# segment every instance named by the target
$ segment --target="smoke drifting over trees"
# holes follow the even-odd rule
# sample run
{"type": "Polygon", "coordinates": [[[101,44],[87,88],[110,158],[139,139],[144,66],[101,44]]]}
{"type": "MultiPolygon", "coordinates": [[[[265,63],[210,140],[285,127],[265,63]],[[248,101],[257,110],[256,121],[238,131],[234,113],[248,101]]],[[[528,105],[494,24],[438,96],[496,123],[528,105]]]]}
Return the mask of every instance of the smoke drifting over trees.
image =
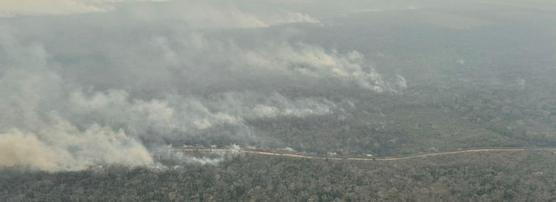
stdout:
{"type": "Polygon", "coordinates": [[[230,1],[78,0],[11,1],[0,2],[0,135],[0,167],[22,166],[51,171],[78,170],[100,164],[122,164],[130,166],[152,166],[158,164],[153,157],[160,148],[169,145],[195,144],[224,146],[233,144],[267,148],[291,147],[300,151],[393,154],[455,149],[465,147],[508,146],[545,146],[554,143],[554,96],[555,48],[553,27],[531,23],[540,21],[553,23],[553,15],[534,15],[518,8],[553,10],[553,4],[539,0],[526,4],[494,1],[485,3],[454,1],[348,1],[344,2],[303,0],[230,1]],[[468,15],[463,11],[476,11],[477,15],[468,15]],[[524,30],[535,30],[535,36],[524,30]],[[511,14],[520,11],[521,17],[511,14]]]}
{"type": "Polygon", "coordinates": [[[0,0],[0,201],[245,201],[254,200],[273,201],[555,201],[556,110],[556,2],[549,0],[168,0],[0,0]]]}
{"type": "Polygon", "coordinates": [[[221,33],[252,32],[290,24],[302,24],[309,26],[322,26],[319,19],[301,10],[291,10],[286,6],[272,8],[277,2],[257,3],[271,12],[261,12],[244,2],[194,1],[161,2],[149,1],[105,1],[50,0],[38,2],[7,1],[0,4],[0,12],[3,16],[0,23],[0,123],[1,167],[24,166],[52,171],[84,169],[97,164],[121,164],[133,166],[142,166],[155,164],[151,156],[156,147],[168,144],[206,143],[210,144],[277,145],[279,141],[257,134],[249,123],[249,120],[330,115],[344,110],[342,104],[323,96],[292,96],[283,94],[281,89],[310,85],[317,88],[323,83],[359,88],[372,93],[397,92],[407,86],[387,81],[365,60],[365,56],[355,50],[328,49],[301,41],[290,41],[288,36],[261,38],[251,42],[221,33]]]}

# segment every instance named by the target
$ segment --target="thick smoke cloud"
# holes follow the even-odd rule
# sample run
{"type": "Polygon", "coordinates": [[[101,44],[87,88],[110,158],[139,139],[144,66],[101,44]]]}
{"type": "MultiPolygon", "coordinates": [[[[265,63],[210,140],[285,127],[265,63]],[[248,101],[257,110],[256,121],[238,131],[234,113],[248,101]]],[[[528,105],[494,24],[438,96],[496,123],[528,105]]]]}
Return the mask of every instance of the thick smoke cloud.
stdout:
{"type": "Polygon", "coordinates": [[[116,132],[111,129],[94,125],[84,131],[83,132],[66,122],[60,121],[59,123],[55,123],[49,128],[45,128],[36,133],[25,133],[16,129],[0,134],[0,161],[1,159],[0,167],[7,167],[20,166],[33,168],[37,168],[49,171],[66,170],[78,170],[85,169],[98,164],[117,164],[131,166],[148,166],[153,164],[153,159],[147,150],[136,140],[129,137],[121,130],[116,132]]]}
{"type": "MultiPolygon", "coordinates": [[[[92,95],[85,95],[81,92],[72,93],[69,98],[69,117],[81,123],[91,122],[114,126],[122,126],[130,133],[148,140],[160,142],[160,138],[179,140],[195,135],[204,130],[220,127],[235,128],[240,131],[234,134],[239,142],[243,138],[257,138],[248,136],[250,132],[246,123],[246,119],[269,118],[283,116],[302,117],[314,115],[324,115],[332,113],[336,108],[335,104],[325,99],[314,98],[292,99],[287,98],[277,93],[263,94],[232,92],[220,94],[215,94],[205,98],[192,96],[187,97],[176,95],[171,95],[159,99],[149,100],[131,99],[125,91],[113,90],[105,93],[96,93],[92,95]],[[157,135],[152,137],[153,133],[157,135]]],[[[204,134],[210,136],[215,134],[204,134]]]]}
{"type": "MultiPolygon", "coordinates": [[[[2,1],[0,11],[5,18],[0,22],[0,133],[0,168],[20,166],[50,171],[78,170],[101,164],[119,164],[127,166],[152,166],[156,164],[155,156],[165,145],[196,144],[237,144],[257,146],[274,140],[256,132],[249,122],[255,120],[288,117],[303,118],[313,116],[332,115],[344,111],[338,101],[322,96],[293,96],[281,90],[291,85],[301,86],[309,83],[318,87],[322,83],[345,85],[371,94],[398,93],[408,87],[405,78],[399,75],[391,82],[373,68],[362,53],[356,50],[338,50],[303,42],[293,42],[286,38],[264,38],[246,42],[240,38],[242,32],[253,33],[299,23],[309,26],[326,26],[321,20],[301,10],[296,10],[286,6],[274,9],[277,4],[290,5],[295,3],[269,1],[259,10],[241,4],[225,3],[221,1],[185,1],[152,3],[155,1],[112,1],[51,0],[47,1],[2,1]],[[66,21],[67,17],[58,15],[72,15],[80,24],[66,21]],[[57,16],[37,21],[39,17],[17,17],[49,15],[57,16]],[[58,36],[59,32],[67,33],[62,41],[58,36]],[[75,15],[94,12],[94,15],[75,15]]],[[[186,158],[188,162],[217,163],[211,160],[186,158]]]]}

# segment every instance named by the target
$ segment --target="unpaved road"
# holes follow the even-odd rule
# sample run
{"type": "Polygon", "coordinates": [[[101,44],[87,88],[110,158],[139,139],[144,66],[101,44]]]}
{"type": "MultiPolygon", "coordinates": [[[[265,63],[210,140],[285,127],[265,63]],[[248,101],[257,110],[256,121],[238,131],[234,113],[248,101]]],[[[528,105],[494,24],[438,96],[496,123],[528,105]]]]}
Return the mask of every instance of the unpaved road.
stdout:
{"type": "Polygon", "coordinates": [[[289,153],[269,151],[256,150],[246,149],[181,149],[181,151],[190,152],[215,153],[227,153],[246,154],[250,154],[262,156],[271,156],[304,159],[327,160],[335,160],[364,161],[396,161],[405,160],[418,159],[442,156],[447,156],[460,154],[473,153],[481,153],[512,152],[535,151],[549,151],[556,152],[556,148],[486,148],[482,149],[472,149],[455,151],[430,153],[413,155],[394,157],[352,157],[330,156],[319,156],[300,154],[289,153]]]}

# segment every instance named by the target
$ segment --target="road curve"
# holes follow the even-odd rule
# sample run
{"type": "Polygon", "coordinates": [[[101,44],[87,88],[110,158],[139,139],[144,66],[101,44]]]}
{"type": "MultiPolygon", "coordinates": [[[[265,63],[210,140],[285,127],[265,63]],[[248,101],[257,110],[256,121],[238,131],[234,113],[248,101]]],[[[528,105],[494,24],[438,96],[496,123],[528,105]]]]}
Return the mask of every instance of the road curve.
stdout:
{"type": "Polygon", "coordinates": [[[320,156],[279,152],[275,151],[267,151],[247,149],[206,149],[181,149],[181,151],[190,152],[217,153],[227,153],[246,154],[250,154],[262,156],[268,156],[283,157],[301,159],[328,160],[333,160],[340,161],[338,160],[361,161],[395,161],[417,159],[428,158],[432,157],[445,156],[469,153],[479,153],[502,152],[511,152],[534,151],[549,151],[556,152],[556,148],[494,148],[472,149],[455,151],[443,152],[430,153],[413,155],[393,157],[352,157],[330,156],[320,156]]]}

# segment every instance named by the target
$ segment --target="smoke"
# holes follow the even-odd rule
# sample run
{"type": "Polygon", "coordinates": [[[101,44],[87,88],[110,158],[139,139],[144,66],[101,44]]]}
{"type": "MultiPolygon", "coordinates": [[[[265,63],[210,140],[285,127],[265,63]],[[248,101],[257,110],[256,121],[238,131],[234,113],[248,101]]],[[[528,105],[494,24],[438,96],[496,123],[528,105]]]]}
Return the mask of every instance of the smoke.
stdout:
{"type": "MultiPolygon", "coordinates": [[[[340,82],[374,92],[393,92],[399,83],[390,83],[368,63],[364,55],[357,51],[341,51],[333,49],[327,50],[320,46],[301,43],[290,43],[282,42],[278,43],[268,42],[256,47],[242,47],[242,45],[193,32],[184,34],[175,42],[171,39],[164,37],[154,37],[148,46],[159,51],[160,59],[168,65],[165,71],[181,74],[180,78],[187,77],[191,80],[201,79],[204,81],[194,82],[215,85],[221,85],[226,82],[237,82],[227,80],[220,75],[215,75],[214,72],[225,72],[229,75],[242,80],[248,80],[253,77],[276,79],[294,79],[300,81],[315,81],[330,80],[340,82]],[[210,55],[210,59],[199,59],[210,55]]],[[[140,64],[147,64],[152,62],[146,61],[140,64]]],[[[158,72],[151,75],[161,74],[158,72]]]]}
{"type": "Polygon", "coordinates": [[[0,143],[2,150],[0,167],[25,166],[51,171],[62,170],[79,170],[98,164],[120,164],[128,166],[144,166],[153,165],[151,154],[140,142],[145,141],[152,144],[189,140],[202,134],[205,139],[211,136],[218,137],[224,135],[236,142],[249,141],[259,137],[251,135],[251,130],[245,120],[250,119],[284,116],[300,117],[333,113],[336,107],[333,102],[320,98],[289,99],[278,93],[267,94],[232,92],[212,95],[208,97],[171,95],[162,98],[147,100],[131,98],[128,92],[121,90],[111,90],[104,92],[85,93],[77,89],[67,90],[63,86],[59,76],[50,71],[19,71],[13,70],[6,73],[1,79],[3,100],[0,105],[4,113],[0,116],[1,124],[0,143]],[[206,134],[207,129],[214,132],[206,134]]]}
{"type": "MultiPolygon", "coordinates": [[[[289,7],[275,7],[279,2],[269,1],[267,5],[245,6],[249,4],[217,1],[171,1],[160,3],[152,1],[110,0],[50,0],[46,1],[0,1],[0,15],[12,17],[0,20],[0,136],[0,167],[23,167],[51,171],[81,170],[100,164],[117,164],[127,166],[155,166],[160,145],[198,144],[241,145],[263,144],[277,140],[258,134],[249,121],[287,117],[301,118],[331,115],[344,111],[338,101],[323,95],[291,95],[291,86],[303,86],[309,82],[318,88],[322,84],[340,84],[371,93],[396,92],[408,86],[405,77],[399,76],[391,83],[370,65],[364,54],[356,50],[339,50],[315,44],[292,41],[287,37],[262,37],[252,40],[245,40],[250,34],[291,24],[310,26],[327,24],[317,17],[289,7]],[[77,23],[69,22],[66,15],[70,15],[77,23]],[[47,18],[17,16],[45,16],[56,16],[47,18]],[[94,12],[96,15],[75,15],[94,12]]],[[[221,160],[180,157],[191,163],[215,164],[221,160]]]]}
{"type": "MultiPolygon", "coordinates": [[[[322,98],[310,98],[290,99],[278,93],[229,92],[211,95],[206,97],[191,95],[190,96],[170,94],[154,99],[144,99],[134,98],[125,90],[115,90],[84,92],[80,86],[65,85],[66,81],[48,61],[48,55],[42,46],[36,44],[27,46],[15,41],[3,41],[3,51],[12,53],[7,55],[0,80],[0,93],[3,98],[0,102],[0,109],[4,112],[0,116],[0,143],[2,150],[0,157],[0,167],[21,166],[50,171],[85,169],[98,164],[119,164],[129,166],[153,166],[152,152],[146,149],[142,142],[146,140],[151,144],[172,140],[178,141],[201,135],[210,136],[226,135],[238,142],[257,138],[251,134],[250,128],[246,123],[245,119],[265,118],[283,116],[291,116],[300,117],[333,113],[336,108],[334,103],[322,98]],[[214,133],[204,134],[206,130],[213,130],[220,127],[233,128],[236,132],[221,134],[217,129],[214,133]],[[30,60],[20,60],[19,57],[25,57],[30,60]]],[[[192,158],[190,162],[218,162],[192,158]]]]}
{"type": "Polygon", "coordinates": [[[326,79],[333,79],[350,82],[362,88],[377,92],[383,92],[387,90],[387,85],[380,74],[378,74],[374,68],[365,65],[364,56],[357,51],[353,51],[342,54],[335,50],[326,51],[322,48],[303,44],[301,44],[296,47],[289,45],[277,45],[266,48],[246,51],[244,56],[247,66],[274,71],[282,71],[291,75],[299,75],[311,78],[326,79]]]}
{"type": "Polygon", "coordinates": [[[184,164],[190,164],[213,165],[217,165],[223,161],[227,158],[238,154],[233,147],[225,152],[214,152],[203,154],[198,154],[197,156],[193,156],[182,151],[177,150],[173,147],[168,145],[166,146],[160,146],[152,150],[156,153],[157,159],[160,159],[166,163],[162,168],[180,168],[184,164]]]}
{"type": "MultiPolygon", "coordinates": [[[[132,99],[127,92],[120,90],[113,90],[106,92],[97,92],[87,96],[82,92],[70,93],[68,105],[68,115],[73,120],[83,123],[100,123],[114,127],[122,126],[132,135],[159,142],[163,139],[186,139],[191,136],[195,136],[204,130],[221,127],[235,128],[240,131],[231,135],[236,135],[236,141],[241,141],[242,138],[257,138],[255,137],[244,137],[250,133],[249,128],[246,124],[246,119],[269,118],[283,116],[302,117],[314,115],[323,115],[333,113],[336,107],[333,102],[320,98],[289,99],[278,93],[266,94],[243,92],[230,92],[212,95],[207,97],[191,96],[169,95],[159,99],[148,100],[132,99]],[[151,136],[156,133],[156,137],[151,136]]],[[[220,135],[212,133],[204,136],[220,135]]]]}
{"type": "Polygon", "coordinates": [[[20,166],[49,171],[68,170],[79,170],[88,168],[95,165],[104,164],[117,164],[129,166],[148,166],[153,164],[153,160],[147,150],[136,140],[129,137],[122,131],[114,131],[111,129],[94,125],[83,131],[78,129],[66,122],[61,120],[51,124],[50,128],[45,128],[35,133],[25,132],[15,129],[0,134],[0,167],[9,167],[20,166]]]}

